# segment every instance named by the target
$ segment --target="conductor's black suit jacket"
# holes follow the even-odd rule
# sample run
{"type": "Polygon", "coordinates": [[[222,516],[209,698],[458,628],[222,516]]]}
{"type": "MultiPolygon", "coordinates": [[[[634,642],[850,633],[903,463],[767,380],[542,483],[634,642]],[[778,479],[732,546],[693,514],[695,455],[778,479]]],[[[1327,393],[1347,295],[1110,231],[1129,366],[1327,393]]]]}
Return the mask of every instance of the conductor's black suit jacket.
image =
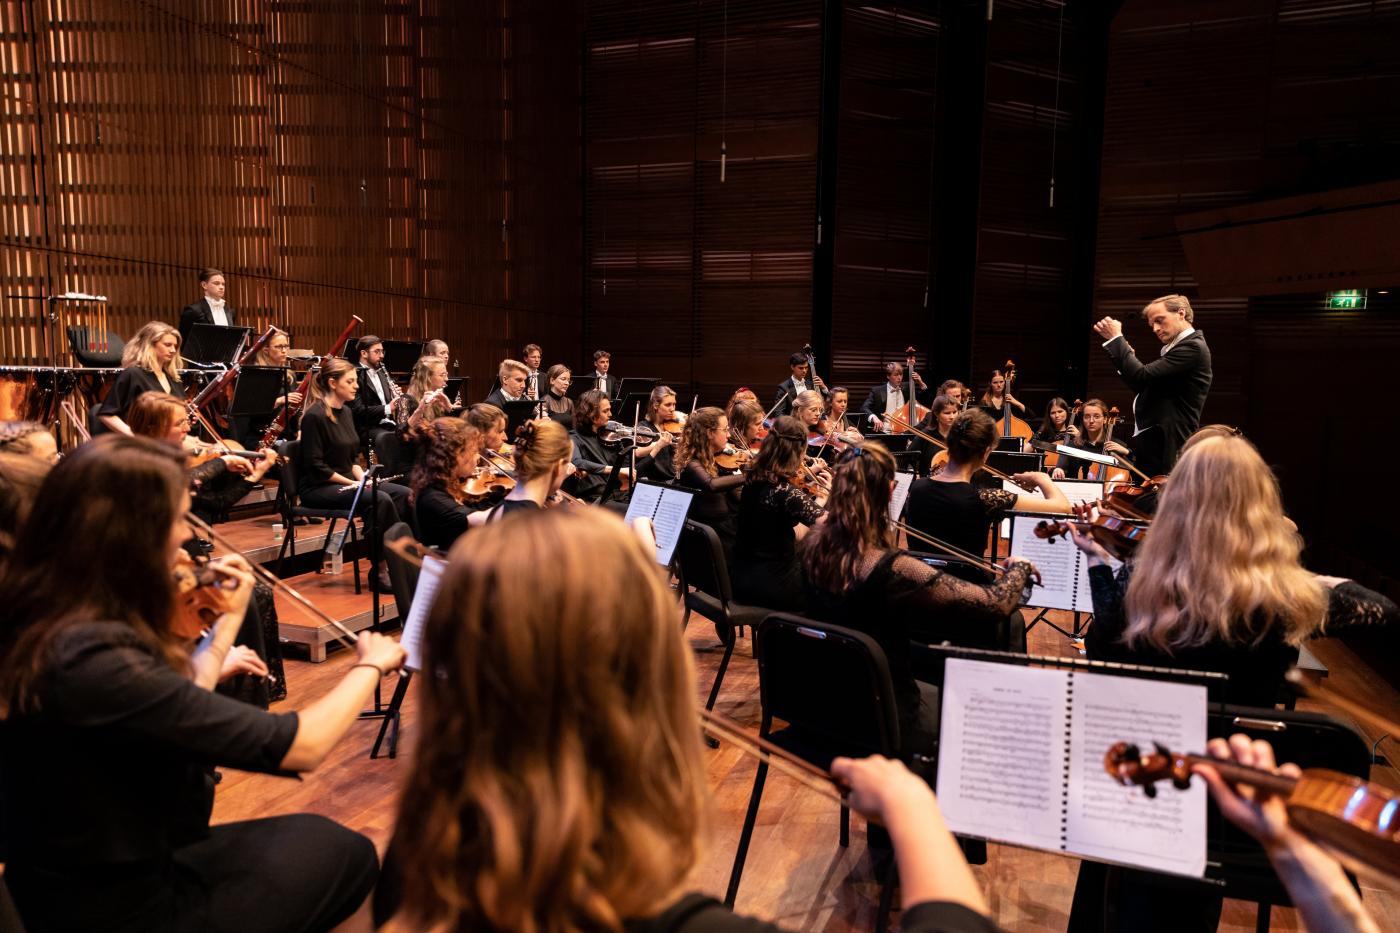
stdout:
{"type": "Polygon", "coordinates": [[[1199,428],[1200,417],[1212,380],[1211,355],[1203,333],[1194,330],[1162,357],[1146,363],[1139,360],[1125,338],[1119,337],[1104,346],[1124,382],[1138,393],[1133,404],[1135,432],[1132,442],[1136,463],[1144,472],[1153,475],[1170,470],[1187,438],[1199,428]]]}

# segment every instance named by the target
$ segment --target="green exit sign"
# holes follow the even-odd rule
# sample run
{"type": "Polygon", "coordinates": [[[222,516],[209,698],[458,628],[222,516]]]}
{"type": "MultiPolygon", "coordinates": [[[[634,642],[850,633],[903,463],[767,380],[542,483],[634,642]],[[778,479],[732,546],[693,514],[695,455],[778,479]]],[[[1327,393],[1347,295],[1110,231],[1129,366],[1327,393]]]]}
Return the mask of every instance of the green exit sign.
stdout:
{"type": "Polygon", "coordinates": [[[1343,290],[1328,292],[1326,296],[1326,309],[1331,310],[1364,310],[1367,305],[1367,290],[1343,290]]]}

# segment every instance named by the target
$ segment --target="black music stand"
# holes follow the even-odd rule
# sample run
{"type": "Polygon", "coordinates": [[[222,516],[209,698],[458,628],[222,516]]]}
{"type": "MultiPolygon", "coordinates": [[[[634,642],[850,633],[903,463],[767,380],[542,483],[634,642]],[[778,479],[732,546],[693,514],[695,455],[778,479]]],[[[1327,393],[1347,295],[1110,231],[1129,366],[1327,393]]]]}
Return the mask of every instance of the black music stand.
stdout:
{"type": "Polygon", "coordinates": [[[617,389],[614,398],[627,398],[629,388],[634,394],[640,394],[645,398],[649,398],[650,391],[663,382],[660,378],[642,377],[629,377],[618,380],[617,389]],[[645,390],[639,393],[637,389],[645,385],[645,390]]]}
{"type": "Polygon", "coordinates": [[[631,429],[635,419],[638,423],[647,418],[650,395],[650,390],[643,392],[633,392],[618,396],[623,400],[613,406],[613,419],[631,429]]]}
{"type": "Polygon", "coordinates": [[[284,367],[244,366],[239,369],[229,413],[230,417],[260,417],[274,411],[276,399],[284,393],[284,367]]]}
{"type": "Polygon", "coordinates": [[[507,417],[507,442],[513,442],[516,430],[529,420],[535,417],[537,410],[541,403],[536,400],[522,399],[515,401],[507,401],[502,403],[501,407],[507,417]]]}
{"type": "Polygon", "coordinates": [[[390,340],[383,340],[382,344],[384,351],[383,365],[388,373],[400,375],[408,375],[412,373],[418,360],[422,355],[422,344],[410,341],[390,340]]]}
{"type": "MultiPolygon", "coordinates": [[[[447,399],[453,403],[454,409],[458,407],[455,400],[459,398],[470,399],[470,390],[471,378],[467,376],[453,376],[448,378],[444,390],[447,399]]],[[[472,403],[468,402],[463,407],[467,407],[472,403]]]]}
{"type": "Polygon", "coordinates": [[[196,323],[191,327],[189,339],[181,349],[181,355],[187,359],[202,363],[213,364],[231,365],[235,363],[241,350],[251,331],[249,327],[224,326],[201,323],[196,323]]]}
{"type": "Polygon", "coordinates": [[[987,466],[1009,475],[1025,472],[1037,472],[1043,470],[1044,460],[1044,455],[1038,452],[1026,453],[998,450],[991,453],[987,460],[987,466]]]}

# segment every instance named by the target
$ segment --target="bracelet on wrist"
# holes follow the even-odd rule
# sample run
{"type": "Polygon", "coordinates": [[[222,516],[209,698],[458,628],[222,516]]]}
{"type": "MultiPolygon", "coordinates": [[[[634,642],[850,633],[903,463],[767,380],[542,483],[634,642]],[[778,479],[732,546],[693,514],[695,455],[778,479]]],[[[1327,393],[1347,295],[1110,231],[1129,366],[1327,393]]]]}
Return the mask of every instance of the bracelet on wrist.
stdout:
{"type": "Polygon", "coordinates": [[[352,665],[350,669],[351,670],[358,668],[370,668],[376,671],[382,679],[386,674],[385,670],[378,665],[370,662],[359,662],[352,665]]]}

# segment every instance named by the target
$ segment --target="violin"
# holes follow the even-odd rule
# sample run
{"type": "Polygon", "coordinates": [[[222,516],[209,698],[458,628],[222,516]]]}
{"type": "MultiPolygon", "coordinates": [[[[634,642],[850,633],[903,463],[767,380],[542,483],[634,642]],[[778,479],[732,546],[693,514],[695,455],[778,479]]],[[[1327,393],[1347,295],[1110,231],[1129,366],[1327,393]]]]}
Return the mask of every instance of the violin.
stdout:
{"type": "Polygon", "coordinates": [[[1145,538],[1148,530],[1146,524],[1110,515],[1102,514],[1087,522],[1051,521],[1045,520],[1039,521],[1034,528],[1034,536],[1054,543],[1055,539],[1069,534],[1071,525],[1075,525],[1089,534],[1091,538],[1118,560],[1127,560],[1134,555],[1138,546],[1145,538]]]}
{"type": "Polygon", "coordinates": [[[1142,498],[1152,491],[1159,491],[1168,482],[1165,474],[1147,479],[1144,483],[1137,485],[1127,482],[1105,484],[1106,495],[1100,502],[1101,506],[1142,521],[1150,520],[1150,516],[1143,510],[1142,498]]]}
{"type": "Polygon", "coordinates": [[[172,632],[183,639],[198,640],[222,613],[229,611],[229,592],[237,588],[237,581],[214,565],[197,563],[187,552],[180,550],[177,555],[172,572],[177,592],[176,612],[172,624],[172,632]]]}
{"type": "Polygon", "coordinates": [[[228,455],[250,460],[272,459],[275,464],[281,461],[280,455],[269,449],[251,451],[235,446],[236,442],[226,441],[216,444],[202,444],[195,448],[189,463],[189,467],[193,468],[228,455]]]}
{"type": "Polygon", "coordinates": [[[752,461],[753,453],[750,449],[736,447],[729,445],[714,458],[717,467],[731,472],[742,469],[752,461]]]}
{"type": "Polygon", "coordinates": [[[1117,783],[1125,786],[1142,785],[1147,796],[1155,797],[1155,781],[1170,779],[1178,789],[1185,789],[1197,765],[1210,765],[1224,780],[1265,790],[1284,799],[1290,824],[1301,833],[1336,852],[1342,859],[1395,876],[1400,873],[1400,794],[1356,777],[1325,769],[1306,769],[1296,778],[1201,755],[1173,753],[1161,745],[1144,757],[1136,746],[1119,742],[1110,748],[1104,758],[1104,768],[1117,783]]]}
{"type": "Polygon", "coordinates": [[[503,498],[515,485],[515,479],[489,469],[484,469],[468,479],[463,488],[464,499],[466,503],[477,504],[493,498],[503,498]]]}

